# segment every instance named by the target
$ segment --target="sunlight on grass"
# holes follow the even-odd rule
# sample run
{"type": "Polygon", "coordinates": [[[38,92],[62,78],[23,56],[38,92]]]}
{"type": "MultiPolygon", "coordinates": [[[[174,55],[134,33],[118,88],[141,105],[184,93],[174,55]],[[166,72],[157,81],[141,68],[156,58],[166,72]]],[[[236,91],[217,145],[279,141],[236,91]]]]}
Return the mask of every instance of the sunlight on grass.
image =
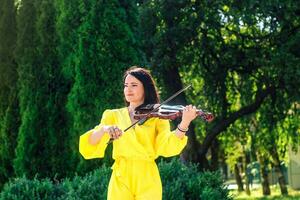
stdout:
{"type": "Polygon", "coordinates": [[[252,189],[251,191],[251,195],[249,196],[244,192],[238,193],[237,190],[233,190],[229,193],[235,198],[233,199],[246,200],[300,200],[300,190],[294,190],[290,188],[288,188],[288,191],[289,195],[287,196],[281,196],[280,190],[279,186],[272,186],[271,189],[271,195],[266,197],[262,195],[262,189],[260,188],[252,189]]]}

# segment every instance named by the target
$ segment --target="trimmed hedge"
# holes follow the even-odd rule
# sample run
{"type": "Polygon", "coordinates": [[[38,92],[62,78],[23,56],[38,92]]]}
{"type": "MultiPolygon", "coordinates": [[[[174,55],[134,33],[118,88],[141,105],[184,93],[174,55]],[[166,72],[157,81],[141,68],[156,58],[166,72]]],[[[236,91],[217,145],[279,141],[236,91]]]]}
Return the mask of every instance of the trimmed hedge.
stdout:
{"type": "MultiPolygon", "coordinates": [[[[83,177],[76,176],[71,179],[65,179],[58,183],[45,179],[40,180],[36,178],[32,180],[26,179],[25,177],[12,180],[4,186],[3,190],[0,194],[0,200],[71,200],[99,200],[106,199],[107,192],[107,188],[111,172],[110,167],[104,166],[90,173],[83,177]]],[[[163,184],[163,200],[179,200],[188,199],[192,200],[196,199],[213,200],[226,200],[233,199],[229,195],[227,190],[223,184],[220,174],[216,172],[208,172],[198,173],[196,165],[190,165],[186,166],[181,163],[176,158],[168,162],[163,161],[159,162],[159,167],[163,184]]]]}

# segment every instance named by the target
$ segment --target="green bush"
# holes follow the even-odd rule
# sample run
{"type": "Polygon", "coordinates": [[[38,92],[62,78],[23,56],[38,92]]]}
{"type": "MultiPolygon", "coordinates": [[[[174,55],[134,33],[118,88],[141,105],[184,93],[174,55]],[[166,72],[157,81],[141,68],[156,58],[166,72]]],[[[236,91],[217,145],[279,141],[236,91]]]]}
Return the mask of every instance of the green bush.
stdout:
{"type": "Polygon", "coordinates": [[[170,162],[160,162],[159,166],[163,187],[163,200],[184,200],[182,199],[196,200],[200,199],[207,200],[226,200],[233,199],[229,196],[228,191],[222,181],[221,176],[218,172],[202,172],[200,173],[197,169],[197,165],[194,164],[184,165],[179,161],[174,159],[170,162]]]}
{"type": "Polygon", "coordinates": [[[54,185],[49,179],[38,180],[38,179],[29,180],[24,177],[22,178],[18,178],[5,185],[2,192],[1,191],[0,199],[15,200],[30,200],[34,199],[47,200],[58,199],[63,193],[58,185],[54,185]]]}
{"type": "MultiPolygon", "coordinates": [[[[12,180],[4,186],[3,190],[0,194],[0,200],[32,200],[34,199],[41,200],[97,200],[106,199],[107,192],[107,188],[111,172],[110,168],[104,165],[100,168],[82,177],[76,176],[71,179],[65,179],[58,183],[45,179],[39,180],[36,178],[32,180],[26,179],[25,177],[12,180]]],[[[196,165],[190,165],[186,166],[180,163],[180,161],[174,159],[169,162],[162,161],[158,163],[160,171],[163,185],[163,200],[180,200],[187,199],[191,200],[195,199],[214,200],[216,199],[221,200],[233,199],[228,195],[228,191],[224,186],[219,173],[215,172],[208,172],[198,173],[196,165]]]]}

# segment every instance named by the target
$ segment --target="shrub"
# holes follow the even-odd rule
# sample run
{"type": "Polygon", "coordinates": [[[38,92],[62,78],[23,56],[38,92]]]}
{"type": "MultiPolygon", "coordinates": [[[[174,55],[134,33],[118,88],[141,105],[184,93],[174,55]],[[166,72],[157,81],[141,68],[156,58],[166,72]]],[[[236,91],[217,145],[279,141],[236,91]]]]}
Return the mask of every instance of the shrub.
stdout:
{"type": "MultiPolygon", "coordinates": [[[[65,179],[58,183],[45,179],[38,180],[37,178],[30,180],[24,177],[12,180],[4,186],[3,190],[0,194],[0,200],[81,200],[105,200],[107,196],[107,188],[111,172],[111,169],[104,164],[102,167],[87,174],[84,177],[76,176],[71,179],[65,179]]],[[[176,159],[173,159],[169,162],[161,161],[158,165],[160,170],[163,186],[163,200],[182,200],[186,199],[193,200],[199,199],[210,200],[227,200],[232,199],[228,194],[228,190],[225,188],[218,172],[205,172],[201,173],[197,171],[197,166],[192,164],[184,165],[176,159]]]]}
{"type": "Polygon", "coordinates": [[[106,199],[107,187],[109,180],[111,171],[109,167],[103,165],[102,167],[92,172],[85,175],[84,177],[76,176],[71,179],[65,179],[59,183],[55,183],[47,179],[43,179],[39,180],[36,178],[32,180],[27,179],[24,177],[15,179],[11,181],[4,186],[3,190],[0,194],[0,200],[89,200],[98,199],[96,200],[106,199]]]}
{"type": "Polygon", "coordinates": [[[228,191],[222,181],[221,176],[219,172],[198,172],[197,165],[193,164],[183,165],[179,160],[174,159],[167,163],[163,161],[159,163],[160,173],[163,185],[163,199],[170,200],[168,199],[177,200],[184,200],[182,199],[197,200],[201,199],[208,200],[228,200],[233,198],[229,196],[228,191]]]}
{"type": "Polygon", "coordinates": [[[52,183],[49,179],[38,180],[37,178],[30,180],[24,177],[21,178],[17,178],[5,185],[2,192],[1,191],[0,199],[11,200],[34,200],[32,199],[41,200],[51,200],[56,199],[63,194],[60,188],[52,183]]]}

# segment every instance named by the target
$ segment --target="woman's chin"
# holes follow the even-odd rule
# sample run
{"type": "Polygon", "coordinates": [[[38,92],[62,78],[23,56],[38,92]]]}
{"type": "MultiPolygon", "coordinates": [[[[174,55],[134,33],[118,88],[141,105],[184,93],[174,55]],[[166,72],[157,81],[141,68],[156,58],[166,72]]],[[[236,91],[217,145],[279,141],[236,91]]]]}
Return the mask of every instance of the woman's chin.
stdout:
{"type": "Polygon", "coordinates": [[[126,101],[130,103],[134,101],[134,99],[130,97],[126,97],[126,101]]]}

